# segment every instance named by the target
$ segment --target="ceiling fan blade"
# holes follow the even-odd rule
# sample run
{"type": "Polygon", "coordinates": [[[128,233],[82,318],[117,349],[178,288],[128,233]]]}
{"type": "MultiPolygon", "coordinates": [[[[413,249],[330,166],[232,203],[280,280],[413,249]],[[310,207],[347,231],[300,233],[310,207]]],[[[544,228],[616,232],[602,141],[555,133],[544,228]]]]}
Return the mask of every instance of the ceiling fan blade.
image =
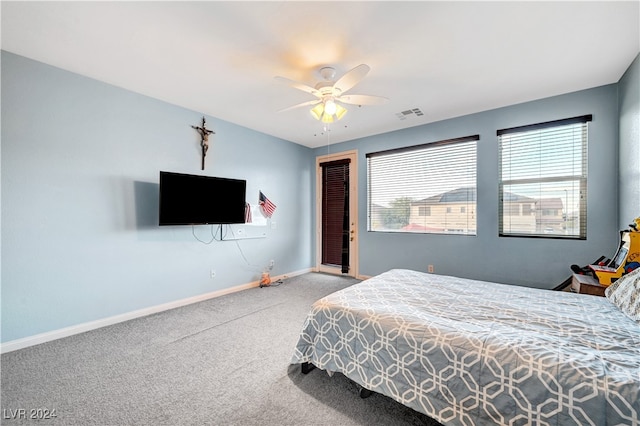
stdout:
{"type": "Polygon", "coordinates": [[[288,107],[278,111],[279,112],[283,112],[302,107],[307,106],[314,105],[319,103],[322,101],[319,99],[315,100],[305,102],[288,107]]]}
{"type": "Polygon", "coordinates": [[[319,91],[314,88],[302,83],[280,76],[276,76],[275,79],[280,82],[303,91],[311,94],[320,98],[323,95],[319,91]]]}
{"type": "Polygon", "coordinates": [[[338,89],[342,93],[344,93],[350,89],[363,79],[367,74],[371,70],[369,66],[365,64],[361,64],[352,69],[345,74],[335,83],[333,87],[338,89]]]}
{"type": "Polygon", "coordinates": [[[348,104],[363,105],[380,105],[385,104],[388,100],[388,98],[378,96],[366,95],[344,95],[336,98],[337,101],[348,104]]]}

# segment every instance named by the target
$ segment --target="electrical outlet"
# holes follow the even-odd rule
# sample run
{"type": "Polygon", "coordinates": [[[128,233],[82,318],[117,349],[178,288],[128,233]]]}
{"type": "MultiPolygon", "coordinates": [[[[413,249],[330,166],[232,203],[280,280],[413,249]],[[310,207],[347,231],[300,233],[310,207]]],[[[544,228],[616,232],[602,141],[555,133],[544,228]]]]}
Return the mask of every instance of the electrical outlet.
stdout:
{"type": "Polygon", "coordinates": [[[274,267],[275,262],[272,258],[272,260],[270,260],[269,267],[272,268],[274,267]]]}
{"type": "Polygon", "coordinates": [[[213,279],[216,277],[216,271],[213,269],[211,269],[210,272],[210,278],[213,279]]]}
{"type": "Polygon", "coordinates": [[[434,266],[432,265],[428,265],[428,272],[430,273],[434,273],[434,266]]]}

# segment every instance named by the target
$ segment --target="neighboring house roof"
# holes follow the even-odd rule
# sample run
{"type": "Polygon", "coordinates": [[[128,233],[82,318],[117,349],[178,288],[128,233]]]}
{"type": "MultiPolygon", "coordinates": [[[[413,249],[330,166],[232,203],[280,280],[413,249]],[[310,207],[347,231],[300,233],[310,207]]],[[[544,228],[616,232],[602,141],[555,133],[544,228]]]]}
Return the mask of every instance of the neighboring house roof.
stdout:
{"type": "Polygon", "coordinates": [[[472,201],[476,201],[477,197],[477,192],[475,187],[463,187],[420,200],[414,201],[410,204],[415,205],[436,204],[465,203],[472,201]]]}
{"type": "Polygon", "coordinates": [[[533,202],[537,201],[536,199],[509,192],[503,192],[503,201],[514,202],[533,202]]]}
{"type": "MultiPolygon", "coordinates": [[[[429,197],[424,199],[413,201],[410,205],[444,204],[459,203],[464,203],[477,200],[477,191],[475,187],[463,187],[429,197]]],[[[537,202],[537,209],[563,209],[563,203],[561,198],[549,198],[537,199],[509,192],[503,192],[503,201],[512,202],[537,202]]]]}

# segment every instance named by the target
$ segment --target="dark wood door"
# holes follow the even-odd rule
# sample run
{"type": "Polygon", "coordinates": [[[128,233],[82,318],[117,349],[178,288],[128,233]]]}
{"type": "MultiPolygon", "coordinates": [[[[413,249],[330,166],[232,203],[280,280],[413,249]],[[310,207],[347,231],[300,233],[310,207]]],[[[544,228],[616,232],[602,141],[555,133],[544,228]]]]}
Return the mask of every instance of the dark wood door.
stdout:
{"type": "Polygon", "coordinates": [[[322,249],[321,264],[329,266],[339,266],[344,274],[349,272],[349,225],[350,221],[349,212],[349,159],[343,159],[319,164],[322,168],[322,249]]]}

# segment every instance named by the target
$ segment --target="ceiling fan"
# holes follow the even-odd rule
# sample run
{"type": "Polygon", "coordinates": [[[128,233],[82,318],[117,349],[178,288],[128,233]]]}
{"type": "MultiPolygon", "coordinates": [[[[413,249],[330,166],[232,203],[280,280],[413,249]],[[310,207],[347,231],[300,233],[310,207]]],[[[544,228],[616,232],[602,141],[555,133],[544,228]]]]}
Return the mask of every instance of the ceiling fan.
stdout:
{"type": "Polygon", "coordinates": [[[384,97],[368,95],[350,95],[344,94],[362,80],[370,70],[369,66],[365,64],[361,64],[350,70],[336,81],[334,81],[336,74],[335,68],[331,67],[323,67],[318,71],[323,80],[314,87],[279,76],[274,78],[279,81],[298,89],[311,94],[317,97],[317,99],[305,102],[280,110],[279,112],[287,111],[296,108],[315,105],[310,111],[313,117],[321,121],[326,124],[334,122],[334,117],[339,120],[346,114],[347,110],[342,104],[365,105],[380,105],[385,103],[389,100],[384,97]]]}

